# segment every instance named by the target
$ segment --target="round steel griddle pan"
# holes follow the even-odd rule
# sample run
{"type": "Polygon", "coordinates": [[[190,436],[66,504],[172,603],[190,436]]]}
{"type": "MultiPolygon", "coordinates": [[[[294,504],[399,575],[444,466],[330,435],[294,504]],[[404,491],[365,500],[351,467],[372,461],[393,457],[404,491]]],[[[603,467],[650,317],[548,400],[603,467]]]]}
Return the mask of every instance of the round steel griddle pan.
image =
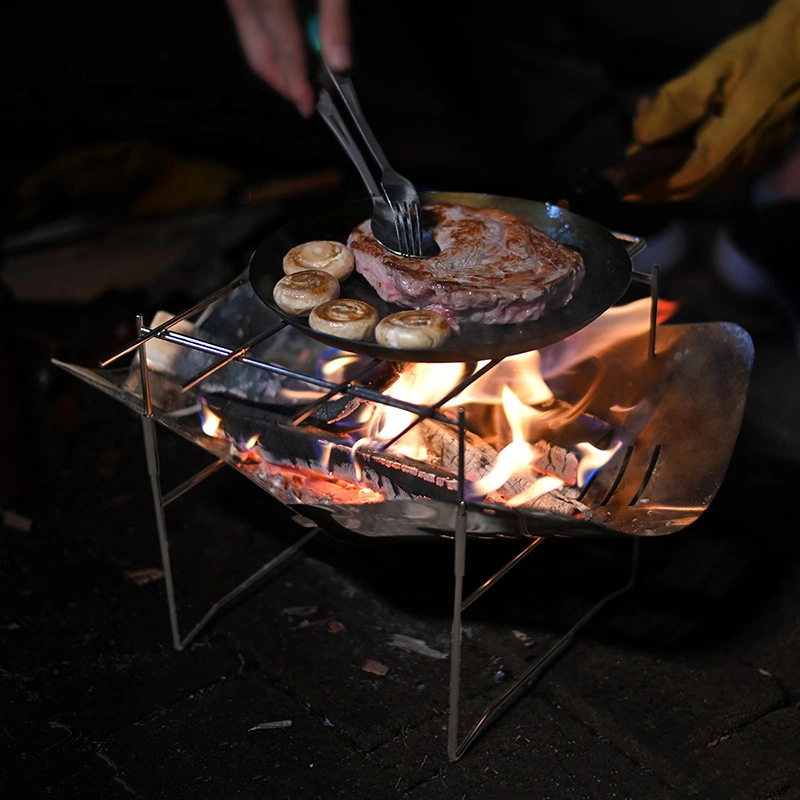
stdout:
{"type": "MultiPolygon", "coordinates": [[[[631,260],[623,243],[601,225],[557,206],[533,201],[485,194],[445,192],[422,192],[419,197],[423,205],[440,202],[450,202],[478,208],[491,207],[512,213],[532,224],[562,244],[576,249],[584,257],[585,273],[571,300],[564,306],[543,315],[540,319],[519,324],[499,325],[464,323],[458,333],[453,331],[441,347],[434,349],[400,349],[381,345],[374,341],[355,341],[318,332],[309,326],[306,317],[298,317],[282,311],[273,300],[273,287],[283,275],[283,256],[293,247],[308,241],[326,239],[346,242],[351,230],[371,215],[371,202],[367,199],[347,204],[315,216],[291,222],[267,238],[253,254],[249,268],[250,282],[259,298],[285,320],[311,337],[343,350],[386,360],[429,362],[464,362],[500,358],[537,349],[560,340],[586,326],[619,300],[630,284],[632,273],[631,260]]],[[[383,301],[367,281],[355,271],[341,284],[341,296],[363,300],[375,306],[381,318],[405,307],[383,301]]]]}

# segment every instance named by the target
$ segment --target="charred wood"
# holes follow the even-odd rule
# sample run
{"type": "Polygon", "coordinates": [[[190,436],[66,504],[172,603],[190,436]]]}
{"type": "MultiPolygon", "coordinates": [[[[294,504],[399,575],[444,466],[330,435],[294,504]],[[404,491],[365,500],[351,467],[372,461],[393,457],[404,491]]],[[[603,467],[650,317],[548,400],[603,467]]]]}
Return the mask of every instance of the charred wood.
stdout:
{"type": "MultiPolygon", "coordinates": [[[[551,475],[565,482],[567,488],[576,484],[578,461],[576,455],[559,446],[541,442],[534,446],[542,452],[532,465],[538,472],[526,470],[512,476],[494,495],[507,501],[516,496],[531,490],[542,475],[551,475]]],[[[459,438],[457,428],[435,420],[421,420],[418,426],[433,465],[457,468],[459,456],[459,438]]],[[[465,431],[464,467],[466,480],[473,483],[487,476],[497,464],[498,452],[479,436],[469,431],[465,431]]],[[[591,517],[591,510],[568,493],[559,488],[540,495],[526,502],[524,506],[587,519],[591,517]]]]}

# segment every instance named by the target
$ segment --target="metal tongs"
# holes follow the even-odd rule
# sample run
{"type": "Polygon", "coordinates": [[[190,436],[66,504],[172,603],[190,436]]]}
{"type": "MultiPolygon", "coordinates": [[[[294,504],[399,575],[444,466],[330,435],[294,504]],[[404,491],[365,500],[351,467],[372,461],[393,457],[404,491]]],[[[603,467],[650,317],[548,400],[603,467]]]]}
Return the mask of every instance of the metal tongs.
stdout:
{"type": "Polygon", "coordinates": [[[362,111],[350,77],[333,71],[319,53],[321,87],[318,95],[317,110],[336,137],[358,170],[372,201],[371,229],[374,236],[385,249],[405,257],[425,258],[439,254],[440,249],[430,232],[422,226],[419,196],[412,183],[393,169],[371,130],[362,111]],[[335,89],[378,166],[380,174],[378,181],[374,178],[365,158],[334,102],[330,88],[335,89]]]}

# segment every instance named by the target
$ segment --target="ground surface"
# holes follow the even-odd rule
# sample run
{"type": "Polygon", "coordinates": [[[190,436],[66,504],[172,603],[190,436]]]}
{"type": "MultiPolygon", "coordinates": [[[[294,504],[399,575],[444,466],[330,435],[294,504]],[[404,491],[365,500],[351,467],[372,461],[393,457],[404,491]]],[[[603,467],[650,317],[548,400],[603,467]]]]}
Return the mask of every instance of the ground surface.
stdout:
{"type": "MultiPolygon", "coordinates": [[[[2,608],[0,690],[0,780],[8,798],[456,798],[702,798],[706,800],[800,799],[800,561],[793,501],[800,474],[800,370],[781,318],[727,294],[697,260],[665,281],[664,296],[683,301],[682,320],[731,320],[745,326],[756,342],[756,357],[740,436],[722,487],[705,514],[682,533],[643,543],[638,584],[603,612],[543,677],[454,764],[446,756],[453,546],[448,542],[371,547],[319,535],[270,579],[259,584],[180,653],[172,647],[163,579],[136,581],[136,571],[161,568],[138,416],[50,364],[51,356],[90,366],[130,335],[133,316],[165,301],[134,287],[83,302],[52,304],[19,300],[6,307],[4,331],[15,378],[5,400],[17,395],[22,448],[5,458],[9,481],[23,485],[5,510],[0,536],[2,608]],[[398,634],[425,642],[433,656],[395,646],[398,634]]],[[[627,581],[628,542],[548,541],[464,615],[461,737],[491,700],[605,593],[627,581]]],[[[225,470],[167,508],[179,617],[184,635],[217,599],[305,532],[289,511],[242,477],[225,470]]],[[[160,437],[162,481],[169,489],[207,463],[207,455],[167,434],[160,437]]],[[[470,543],[466,583],[472,589],[519,550],[518,543],[470,543]]]]}

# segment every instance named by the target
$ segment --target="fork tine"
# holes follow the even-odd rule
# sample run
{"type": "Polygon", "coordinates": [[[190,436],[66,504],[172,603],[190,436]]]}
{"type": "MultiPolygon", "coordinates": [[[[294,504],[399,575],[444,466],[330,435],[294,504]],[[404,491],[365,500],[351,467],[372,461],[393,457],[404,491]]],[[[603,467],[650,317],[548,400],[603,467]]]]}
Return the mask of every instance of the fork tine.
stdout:
{"type": "Polygon", "coordinates": [[[411,209],[410,217],[413,236],[414,255],[422,255],[422,247],[421,224],[418,204],[412,203],[410,207],[411,209]]]}
{"type": "Polygon", "coordinates": [[[416,256],[420,255],[420,243],[418,240],[418,233],[414,211],[414,203],[406,203],[406,214],[408,222],[409,236],[411,249],[411,253],[416,256]]]}
{"type": "Polygon", "coordinates": [[[396,212],[394,208],[390,205],[391,210],[398,242],[400,251],[406,252],[405,237],[405,229],[401,217],[396,212]]]}
{"type": "Polygon", "coordinates": [[[408,210],[408,204],[403,201],[402,208],[402,213],[405,229],[407,250],[406,251],[408,255],[413,255],[413,239],[408,210]]]}
{"type": "Polygon", "coordinates": [[[406,243],[406,254],[414,257],[415,253],[413,242],[413,233],[409,224],[408,214],[404,212],[404,219],[406,243]]]}
{"type": "Polygon", "coordinates": [[[399,239],[404,256],[413,255],[411,239],[405,205],[399,206],[392,206],[395,217],[396,223],[398,227],[399,239]]]}
{"type": "MultiPolygon", "coordinates": [[[[404,255],[412,257],[423,257],[423,248],[429,256],[439,252],[438,246],[432,236],[422,228],[419,212],[419,195],[411,182],[392,168],[368,124],[362,110],[350,76],[333,71],[325,60],[321,57],[322,82],[338,95],[350,116],[351,121],[380,168],[380,193],[391,211],[398,246],[404,255]]],[[[361,175],[373,200],[373,208],[377,200],[371,185],[372,176],[361,175]]],[[[337,130],[332,128],[342,144],[347,148],[337,130]]],[[[387,249],[394,250],[386,241],[381,241],[387,249]]],[[[363,155],[358,151],[358,156],[363,163],[363,155]]],[[[320,108],[321,113],[326,109],[320,108]]],[[[331,106],[333,101],[329,98],[331,106]]]]}
{"type": "Polygon", "coordinates": [[[421,235],[419,229],[419,219],[416,210],[416,205],[412,202],[405,202],[403,205],[403,215],[405,222],[407,232],[407,236],[410,254],[416,256],[421,255],[421,235]]]}

